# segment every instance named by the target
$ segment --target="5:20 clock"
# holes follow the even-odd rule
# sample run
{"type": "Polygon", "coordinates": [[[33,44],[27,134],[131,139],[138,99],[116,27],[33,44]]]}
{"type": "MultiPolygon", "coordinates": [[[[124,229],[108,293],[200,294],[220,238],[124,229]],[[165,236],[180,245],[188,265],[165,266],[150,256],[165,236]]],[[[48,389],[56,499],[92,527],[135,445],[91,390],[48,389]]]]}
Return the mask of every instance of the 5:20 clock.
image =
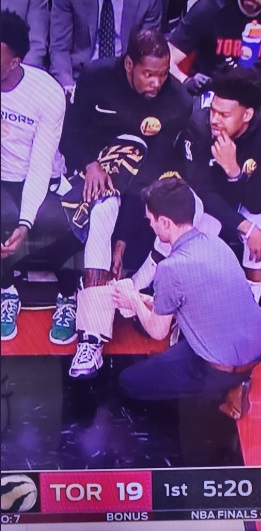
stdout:
{"type": "Polygon", "coordinates": [[[204,484],[204,490],[203,495],[206,497],[216,497],[214,496],[223,497],[234,497],[239,496],[246,497],[252,495],[253,487],[251,481],[247,479],[243,479],[239,481],[231,480],[229,479],[219,483],[214,480],[205,480],[203,486],[204,484]]]}

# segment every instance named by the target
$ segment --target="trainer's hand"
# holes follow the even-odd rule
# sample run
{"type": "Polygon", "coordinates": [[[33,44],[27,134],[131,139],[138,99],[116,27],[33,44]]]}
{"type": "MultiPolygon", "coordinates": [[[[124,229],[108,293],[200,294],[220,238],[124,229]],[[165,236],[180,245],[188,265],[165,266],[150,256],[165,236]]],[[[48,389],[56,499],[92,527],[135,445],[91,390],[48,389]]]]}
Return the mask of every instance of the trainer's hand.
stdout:
{"type": "Polygon", "coordinates": [[[86,166],[85,183],[83,193],[83,198],[85,202],[89,202],[93,199],[97,199],[99,195],[104,195],[106,188],[108,188],[114,191],[114,187],[111,178],[102,168],[98,161],[94,161],[86,166]]]}
{"type": "Polygon", "coordinates": [[[113,254],[112,261],[111,271],[113,275],[116,280],[120,280],[123,276],[123,257],[126,246],[126,242],[119,240],[117,240],[115,246],[113,254]]]}
{"type": "Polygon", "coordinates": [[[206,86],[209,81],[211,81],[211,78],[203,74],[199,73],[197,73],[192,77],[188,77],[184,82],[184,84],[191,95],[196,96],[200,95],[205,91],[207,87],[206,86]]]}
{"type": "Polygon", "coordinates": [[[115,307],[122,309],[131,310],[136,313],[137,300],[140,300],[140,295],[134,286],[128,285],[127,290],[125,286],[120,283],[115,285],[112,297],[115,307]]]}
{"type": "Polygon", "coordinates": [[[1,258],[5,258],[15,253],[19,248],[28,232],[28,231],[27,227],[23,226],[18,226],[20,227],[16,228],[12,234],[4,244],[1,244],[1,258]]]}
{"type": "Polygon", "coordinates": [[[143,302],[150,311],[152,311],[154,303],[154,297],[146,294],[140,293],[140,298],[141,298],[143,302]]]}

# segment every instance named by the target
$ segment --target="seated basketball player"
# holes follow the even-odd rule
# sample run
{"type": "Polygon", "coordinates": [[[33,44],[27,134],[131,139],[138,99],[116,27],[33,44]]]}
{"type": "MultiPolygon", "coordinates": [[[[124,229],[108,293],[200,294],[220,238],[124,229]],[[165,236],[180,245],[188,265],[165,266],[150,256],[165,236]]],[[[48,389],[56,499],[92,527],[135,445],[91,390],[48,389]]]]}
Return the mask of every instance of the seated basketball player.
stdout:
{"type": "MultiPolygon", "coordinates": [[[[77,84],[72,112],[72,126],[74,130],[66,157],[72,155],[77,168],[83,168],[84,185],[83,198],[86,203],[101,199],[92,209],[90,217],[90,228],[85,248],[84,265],[84,288],[106,284],[111,266],[111,238],[119,212],[120,202],[123,198],[121,209],[127,208],[126,196],[138,198],[141,189],[169,168],[169,161],[173,159],[173,143],[190,116],[192,108],[191,98],[181,83],[169,76],[169,50],[165,37],[157,31],[144,29],[134,33],[130,38],[126,55],[118,60],[113,60],[105,66],[98,63],[87,68],[80,77],[77,84]],[[106,190],[112,192],[112,196],[102,201],[106,190]],[[122,167],[128,174],[127,180],[122,178],[122,167]],[[120,198],[115,195],[115,189],[119,190],[120,198]]],[[[89,356],[89,347],[94,337],[89,338],[88,332],[85,328],[79,338],[79,343],[70,374],[76,376],[83,367],[83,363],[89,356]]],[[[127,228],[130,232],[136,223],[137,213],[133,209],[131,222],[127,228]]],[[[96,367],[93,359],[93,370],[96,367]]]]}
{"type": "MultiPolygon", "coordinates": [[[[1,15],[1,125],[2,129],[1,142],[2,160],[1,183],[1,247],[2,269],[1,310],[1,340],[10,340],[17,335],[17,319],[21,304],[17,290],[14,284],[14,269],[20,252],[26,253],[24,240],[37,232],[36,242],[43,248],[42,236],[46,235],[51,236],[66,234],[67,254],[64,261],[80,247],[80,243],[71,233],[58,196],[50,190],[57,188],[64,168],[64,160],[57,150],[62,130],[65,107],[65,97],[59,84],[44,71],[34,67],[22,64],[23,59],[29,50],[29,28],[26,22],[17,15],[6,10],[1,15]]],[[[50,337],[53,342],[63,344],[73,341],[76,337],[75,322],[76,298],[76,283],[71,276],[66,275],[66,281],[62,280],[64,274],[60,274],[60,292],[57,301],[57,309],[50,337]]],[[[48,257],[53,265],[57,273],[64,262],[56,247],[55,252],[48,257]]]]}
{"type": "Polygon", "coordinates": [[[215,217],[221,222],[222,230],[221,237],[228,243],[238,243],[240,238],[244,245],[244,252],[242,264],[245,269],[247,278],[256,301],[259,302],[261,294],[261,137],[261,116],[260,112],[261,98],[261,79],[257,71],[238,67],[224,69],[213,78],[212,87],[214,94],[210,109],[203,109],[194,113],[186,130],[179,138],[180,145],[176,147],[183,156],[182,166],[180,170],[183,177],[202,199],[205,211],[215,217]]]}

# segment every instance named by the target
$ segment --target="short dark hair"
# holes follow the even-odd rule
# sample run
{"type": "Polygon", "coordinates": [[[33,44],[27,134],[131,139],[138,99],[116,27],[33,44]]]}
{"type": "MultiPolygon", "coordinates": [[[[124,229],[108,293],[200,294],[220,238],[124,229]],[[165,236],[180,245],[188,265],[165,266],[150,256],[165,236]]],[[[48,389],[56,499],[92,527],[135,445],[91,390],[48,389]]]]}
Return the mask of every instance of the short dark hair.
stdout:
{"type": "Polygon", "coordinates": [[[133,30],[130,35],[128,43],[126,55],[130,57],[134,64],[139,63],[143,57],[148,56],[156,57],[161,58],[166,56],[170,56],[168,44],[166,39],[164,35],[160,32],[156,30],[152,29],[143,29],[139,30],[133,30]]]}
{"type": "Polygon", "coordinates": [[[149,187],[142,189],[141,196],[149,211],[153,214],[156,219],[160,216],[165,216],[173,221],[176,225],[193,224],[193,220],[195,212],[195,200],[192,192],[187,183],[183,179],[176,177],[169,177],[153,182],[149,187]]]}
{"type": "Polygon", "coordinates": [[[239,104],[247,108],[252,108],[257,111],[261,104],[261,92],[260,77],[255,69],[251,68],[244,68],[240,66],[233,68],[228,65],[219,69],[214,76],[211,85],[211,90],[220,98],[238,101],[239,104]]]}
{"type": "Polygon", "coordinates": [[[16,57],[19,57],[22,61],[28,52],[30,48],[29,33],[30,29],[26,21],[21,18],[16,12],[10,12],[8,9],[1,12],[1,42],[6,44],[10,50],[12,50],[16,57]]]}

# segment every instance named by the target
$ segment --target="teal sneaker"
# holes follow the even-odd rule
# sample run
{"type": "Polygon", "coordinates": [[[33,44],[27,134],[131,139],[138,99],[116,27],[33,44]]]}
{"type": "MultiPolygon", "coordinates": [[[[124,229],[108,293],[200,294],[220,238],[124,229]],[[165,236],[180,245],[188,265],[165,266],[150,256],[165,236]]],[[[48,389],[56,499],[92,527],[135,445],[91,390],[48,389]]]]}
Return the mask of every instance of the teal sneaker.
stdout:
{"type": "Polygon", "coordinates": [[[14,338],[17,334],[17,317],[20,311],[21,307],[21,303],[17,294],[5,292],[1,294],[1,340],[10,340],[14,338]]]}
{"type": "Polygon", "coordinates": [[[64,345],[72,343],[77,337],[76,328],[76,302],[75,298],[71,298],[63,297],[59,294],[57,298],[56,306],[56,310],[53,316],[53,322],[52,327],[50,331],[49,338],[51,342],[55,344],[64,345]]]}

